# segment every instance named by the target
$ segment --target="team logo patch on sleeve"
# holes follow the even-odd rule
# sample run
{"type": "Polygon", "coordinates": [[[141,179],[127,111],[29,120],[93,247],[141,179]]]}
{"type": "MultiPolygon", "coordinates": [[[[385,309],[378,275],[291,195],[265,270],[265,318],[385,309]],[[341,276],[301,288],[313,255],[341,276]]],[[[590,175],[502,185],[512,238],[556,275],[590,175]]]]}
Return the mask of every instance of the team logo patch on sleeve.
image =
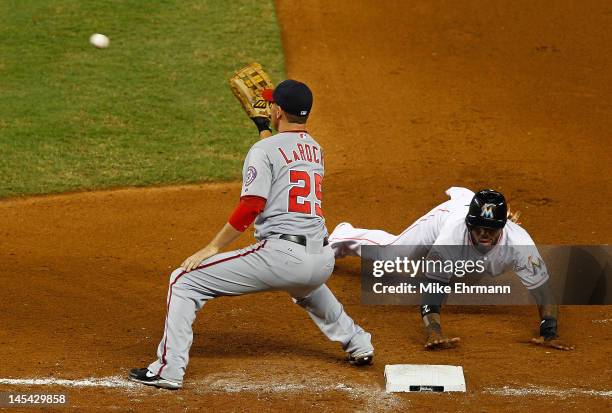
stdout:
{"type": "Polygon", "coordinates": [[[538,257],[530,256],[528,258],[528,262],[531,264],[534,269],[537,268],[539,268],[541,264],[540,260],[538,257]]]}
{"type": "Polygon", "coordinates": [[[255,179],[257,176],[257,172],[255,167],[251,166],[249,166],[247,170],[245,185],[246,186],[250,185],[255,179]]]}

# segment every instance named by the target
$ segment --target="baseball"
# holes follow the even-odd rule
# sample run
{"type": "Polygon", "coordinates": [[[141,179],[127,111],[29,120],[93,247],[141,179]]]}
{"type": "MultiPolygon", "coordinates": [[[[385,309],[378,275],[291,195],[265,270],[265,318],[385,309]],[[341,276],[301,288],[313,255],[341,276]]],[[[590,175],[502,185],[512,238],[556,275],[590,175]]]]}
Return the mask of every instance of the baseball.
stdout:
{"type": "Polygon", "coordinates": [[[90,42],[94,47],[99,48],[107,48],[109,44],[110,40],[109,39],[106,35],[97,33],[95,33],[90,36],[90,42]]]}

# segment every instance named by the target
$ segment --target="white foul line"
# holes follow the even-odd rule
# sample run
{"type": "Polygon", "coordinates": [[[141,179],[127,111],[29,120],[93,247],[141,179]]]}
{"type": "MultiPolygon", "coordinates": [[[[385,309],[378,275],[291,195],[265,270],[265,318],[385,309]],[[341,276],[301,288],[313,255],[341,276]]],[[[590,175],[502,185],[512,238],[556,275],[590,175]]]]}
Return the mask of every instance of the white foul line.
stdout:
{"type": "Polygon", "coordinates": [[[133,388],[139,386],[138,384],[127,380],[118,376],[110,376],[112,377],[94,378],[88,378],[75,380],[52,378],[15,379],[11,378],[0,378],[0,384],[11,385],[44,385],[55,386],[78,387],[96,387],[119,388],[133,388]]]}
{"type": "Polygon", "coordinates": [[[483,393],[502,396],[551,396],[561,398],[565,398],[573,396],[589,396],[609,398],[612,397],[612,390],[603,390],[581,389],[577,388],[563,389],[542,386],[528,385],[527,387],[519,388],[513,388],[509,386],[505,386],[501,388],[485,388],[483,393]]]}
{"type": "MultiPolygon", "coordinates": [[[[394,395],[388,395],[376,385],[366,385],[368,386],[328,382],[322,382],[316,379],[310,380],[307,384],[294,382],[290,379],[268,380],[260,382],[254,381],[244,374],[225,374],[219,375],[210,375],[202,380],[190,381],[188,389],[192,389],[197,392],[212,393],[218,392],[227,393],[295,393],[309,392],[322,393],[329,391],[337,391],[345,393],[351,398],[360,398],[366,407],[375,405],[384,408],[391,408],[399,402],[394,395]]],[[[137,388],[144,389],[142,385],[117,376],[79,379],[75,380],[53,378],[32,378],[28,379],[0,378],[0,385],[41,386],[58,386],[88,388],[100,387],[113,388],[133,389],[137,388]]]]}
{"type": "MultiPolygon", "coordinates": [[[[368,386],[350,385],[339,383],[320,383],[315,380],[310,382],[306,385],[302,383],[293,383],[283,380],[276,382],[256,382],[237,377],[221,377],[213,375],[202,381],[193,382],[193,387],[197,388],[201,386],[212,391],[231,393],[242,392],[268,392],[272,393],[309,392],[341,391],[361,398],[367,395],[385,398],[384,391],[379,389],[375,386],[368,386]]],[[[134,389],[142,386],[119,376],[110,376],[108,377],[76,379],[76,380],[53,378],[32,378],[28,379],[0,378],[0,385],[37,386],[94,387],[134,389]]],[[[508,386],[497,388],[488,387],[484,389],[482,393],[500,396],[518,397],[533,396],[543,396],[563,398],[575,396],[584,396],[612,398],[612,390],[599,390],[574,388],[564,389],[542,386],[529,385],[525,387],[515,388],[508,386]]]]}

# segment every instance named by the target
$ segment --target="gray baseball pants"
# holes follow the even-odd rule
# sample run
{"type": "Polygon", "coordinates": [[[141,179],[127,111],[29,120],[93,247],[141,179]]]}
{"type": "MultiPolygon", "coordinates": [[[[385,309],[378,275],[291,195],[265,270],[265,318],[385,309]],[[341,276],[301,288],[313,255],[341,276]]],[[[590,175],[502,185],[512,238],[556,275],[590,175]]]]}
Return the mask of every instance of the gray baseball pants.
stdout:
{"type": "Polygon", "coordinates": [[[185,273],[180,267],[171,274],[167,299],[167,311],[164,334],[157,351],[157,360],[149,365],[148,369],[165,379],[181,383],[189,360],[189,352],[193,339],[192,325],[198,312],[208,300],[221,296],[234,296],[265,291],[282,290],[288,292],[296,303],[306,310],[313,321],[330,340],[340,342],[347,353],[373,350],[371,343],[371,335],[358,326],[346,313],[340,303],[325,284],[332,273],[335,261],[331,247],[313,243],[307,247],[282,239],[267,239],[243,249],[215,255],[204,261],[197,269],[185,273]]]}

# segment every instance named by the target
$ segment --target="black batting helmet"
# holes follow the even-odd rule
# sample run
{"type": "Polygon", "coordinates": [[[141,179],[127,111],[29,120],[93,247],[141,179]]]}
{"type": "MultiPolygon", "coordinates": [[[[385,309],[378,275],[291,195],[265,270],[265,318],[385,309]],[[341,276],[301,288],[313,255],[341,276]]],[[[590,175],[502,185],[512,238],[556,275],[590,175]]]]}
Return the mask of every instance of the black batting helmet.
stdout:
{"type": "Polygon", "coordinates": [[[476,226],[495,229],[499,229],[504,227],[506,223],[508,210],[504,196],[500,193],[491,189],[486,189],[480,191],[475,194],[470,203],[468,213],[466,217],[466,223],[468,227],[476,226]]]}

